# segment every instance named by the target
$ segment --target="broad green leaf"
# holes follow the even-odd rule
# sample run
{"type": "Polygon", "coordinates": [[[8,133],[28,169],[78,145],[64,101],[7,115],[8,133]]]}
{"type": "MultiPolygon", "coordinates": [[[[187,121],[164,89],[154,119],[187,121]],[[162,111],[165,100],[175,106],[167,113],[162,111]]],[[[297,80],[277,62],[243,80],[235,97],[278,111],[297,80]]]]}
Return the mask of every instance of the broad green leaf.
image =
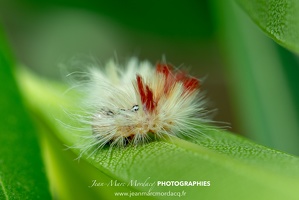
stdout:
{"type": "MultiPolygon", "coordinates": [[[[47,168],[48,175],[50,179],[51,192],[52,192],[54,198],[66,200],[83,199],[89,200],[87,199],[114,199],[113,187],[88,187],[92,184],[92,180],[96,180],[100,182],[108,182],[112,179],[104,173],[98,170],[82,159],[79,162],[74,160],[78,157],[71,151],[66,151],[66,147],[48,130],[44,126],[40,126],[41,142],[43,149],[43,156],[45,160],[47,168]]],[[[129,188],[118,188],[118,192],[129,192],[129,188]]]]}
{"type": "MultiPolygon", "coordinates": [[[[298,140],[299,142],[299,126],[298,111],[296,111],[296,103],[292,97],[293,93],[288,84],[296,84],[296,81],[288,83],[288,78],[284,73],[283,68],[288,67],[280,58],[276,43],[264,35],[258,28],[246,15],[240,7],[233,0],[223,1],[214,0],[214,12],[218,14],[217,19],[219,31],[219,38],[221,38],[222,52],[226,61],[225,66],[233,101],[233,108],[236,113],[238,122],[233,126],[238,126],[246,136],[262,144],[291,153],[298,155],[299,151],[298,140]]],[[[297,71],[293,71],[293,77],[298,75],[297,71]]]]}
{"type": "Polygon", "coordinates": [[[1,82],[0,87],[0,109],[1,107],[0,116],[1,123],[0,124],[0,177],[0,199],[50,199],[50,194],[48,188],[48,183],[45,174],[45,170],[41,158],[40,151],[37,140],[37,135],[34,127],[23,105],[16,82],[15,82],[12,71],[13,62],[3,36],[2,30],[0,30],[0,78],[1,82]]]}
{"type": "MultiPolygon", "coordinates": [[[[156,185],[150,190],[157,192],[178,192],[186,194],[185,199],[297,199],[299,195],[298,189],[299,183],[299,158],[274,150],[264,147],[222,130],[206,130],[206,135],[193,142],[176,139],[152,142],[135,148],[131,147],[121,149],[115,148],[111,151],[105,148],[99,151],[93,156],[83,155],[82,159],[91,164],[78,173],[88,181],[82,184],[82,190],[87,190],[92,180],[97,179],[89,172],[94,171],[104,175],[103,179],[99,178],[97,182],[106,182],[113,179],[123,183],[127,186],[117,187],[105,186],[107,196],[114,197],[114,193],[122,189],[126,191],[145,192],[151,189],[146,186],[128,185],[131,181],[155,183],[156,185]],[[210,181],[211,187],[197,186],[157,186],[158,181],[210,181]]],[[[67,109],[76,112],[76,105],[80,99],[73,93],[63,94],[66,86],[40,79],[25,71],[19,71],[18,75],[24,96],[35,115],[46,125],[49,133],[60,139],[62,144],[71,145],[79,140],[78,132],[63,125],[56,120],[58,119],[70,126],[80,126],[77,122],[72,120],[63,110],[67,109]]],[[[79,164],[75,161],[68,166],[75,169],[79,164]]],[[[62,154],[67,152],[59,148],[54,151],[62,154]]],[[[154,199],[163,199],[163,197],[155,195],[154,199]]],[[[74,151],[77,156],[79,151],[74,151]]]]}
{"type": "Polygon", "coordinates": [[[236,0],[258,26],[270,37],[278,43],[287,48],[295,52],[299,53],[299,1],[295,0],[236,0]]]}

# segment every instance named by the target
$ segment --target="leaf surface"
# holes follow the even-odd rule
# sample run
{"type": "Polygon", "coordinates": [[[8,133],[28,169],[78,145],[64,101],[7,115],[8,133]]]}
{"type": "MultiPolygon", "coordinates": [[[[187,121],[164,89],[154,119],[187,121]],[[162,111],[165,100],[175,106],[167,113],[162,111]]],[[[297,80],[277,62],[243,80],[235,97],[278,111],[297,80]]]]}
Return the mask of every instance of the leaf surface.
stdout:
{"type": "Polygon", "coordinates": [[[36,131],[23,104],[18,88],[13,76],[12,68],[14,65],[11,55],[4,38],[2,30],[0,30],[0,78],[1,82],[0,87],[0,121],[1,119],[0,128],[0,139],[1,143],[0,148],[0,199],[50,199],[50,194],[48,188],[48,184],[45,173],[44,167],[42,161],[38,144],[36,131]]]}
{"type": "MultiPolygon", "coordinates": [[[[299,195],[297,188],[299,184],[299,158],[261,146],[226,131],[214,129],[205,131],[206,136],[202,136],[196,141],[187,141],[180,139],[171,139],[163,141],[156,141],[137,147],[127,147],[122,149],[114,148],[110,151],[106,148],[102,149],[91,156],[84,154],[82,158],[91,164],[89,168],[96,168],[98,172],[106,175],[108,180],[117,180],[126,184],[125,188],[134,192],[146,192],[150,190],[156,192],[179,192],[180,196],[184,193],[186,199],[269,199],[296,199],[299,195]],[[210,181],[210,186],[166,186],[158,185],[159,181],[210,181]],[[153,188],[129,183],[133,181],[156,183],[153,188]]],[[[24,95],[27,99],[28,103],[37,116],[46,124],[50,131],[66,145],[72,145],[80,140],[81,133],[70,127],[80,127],[80,124],[72,119],[64,110],[76,112],[76,106],[80,100],[77,96],[70,93],[64,94],[65,86],[38,78],[27,72],[21,71],[18,73],[24,95]],[[34,95],[38,98],[29,98],[34,95]],[[63,121],[63,125],[58,121],[63,121]]],[[[110,196],[119,191],[119,187],[109,187],[110,196]]],[[[86,175],[86,179],[91,182],[94,176],[86,175]]],[[[152,198],[163,199],[161,195],[152,198]]],[[[75,167],[77,162],[72,162],[75,167]]],[[[82,170],[83,175],[87,170],[82,170]]],[[[73,151],[78,155],[79,151],[73,151]]],[[[92,133],[82,133],[87,135],[92,133]]]]}
{"type": "Polygon", "coordinates": [[[278,43],[287,48],[295,52],[299,53],[299,1],[295,0],[236,0],[258,26],[269,36],[278,43]]]}

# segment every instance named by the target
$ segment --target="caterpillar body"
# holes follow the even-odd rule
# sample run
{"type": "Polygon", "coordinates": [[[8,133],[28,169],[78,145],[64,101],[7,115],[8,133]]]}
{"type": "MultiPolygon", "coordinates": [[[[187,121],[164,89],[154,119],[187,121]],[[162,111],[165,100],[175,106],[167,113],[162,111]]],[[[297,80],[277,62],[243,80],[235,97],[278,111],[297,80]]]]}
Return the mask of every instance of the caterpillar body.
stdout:
{"type": "Polygon", "coordinates": [[[150,140],[150,135],[157,139],[169,137],[197,137],[200,131],[197,127],[205,124],[210,121],[203,92],[201,90],[201,81],[195,78],[165,62],[160,62],[153,66],[147,61],[140,62],[135,58],[131,58],[124,68],[122,68],[112,60],[106,64],[105,68],[101,69],[92,67],[87,74],[88,79],[83,85],[84,102],[83,107],[86,114],[85,117],[81,118],[81,122],[89,126],[92,133],[88,137],[90,143],[80,146],[85,151],[93,147],[99,149],[106,145],[123,147],[130,144],[135,145],[145,143],[150,140]]]}

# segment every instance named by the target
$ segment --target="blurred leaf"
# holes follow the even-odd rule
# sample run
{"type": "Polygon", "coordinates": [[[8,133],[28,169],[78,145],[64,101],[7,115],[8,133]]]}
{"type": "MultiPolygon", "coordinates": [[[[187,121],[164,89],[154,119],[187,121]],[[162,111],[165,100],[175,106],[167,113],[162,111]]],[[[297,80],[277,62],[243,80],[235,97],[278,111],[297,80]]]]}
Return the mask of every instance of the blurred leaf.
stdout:
{"type": "Polygon", "coordinates": [[[295,0],[236,0],[252,19],[265,33],[278,43],[287,48],[295,52],[299,53],[299,1],[295,0]]]}
{"type": "MultiPolygon", "coordinates": [[[[128,184],[133,179],[143,183],[147,178],[149,182],[166,181],[211,181],[211,187],[179,187],[155,186],[151,191],[166,192],[186,192],[186,199],[282,199],[297,199],[299,194],[297,190],[299,183],[299,158],[261,146],[221,130],[208,130],[204,133],[209,137],[203,137],[193,143],[179,139],[174,139],[170,141],[156,141],[135,148],[129,147],[122,149],[115,148],[110,151],[104,148],[91,157],[83,156],[90,164],[90,169],[98,168],[99,173],[105,174],[107,178],[128,184]]],[[[22,88],[23,93],[36,116],[46,125],[50,132],[54,133],[64,144],[71,145],[80,140],[79,132],[68,127],[69,126],[79,127],[78,122],[74,121],[66,114],[62,108],[76,112],[76,105],[80,99],[73,94],[63,95],[66,86],[40,79],[25,71],[19,71],[18,75],[22,88]],[[55,118],[63,121],[68,126],[62,126],[55,118]]],[[[128,190],[146,192],[150,188],[133,185],[126,185],[128,190]]],[[[94,180],[94,176],[86,173],[90,170],[85,169],[80,172],[90,181],[94,180]]],[[[110,187],[110,196],[119,191],[119,187],[110,187]]],[[[72,166],[79,165],[75,161],[72,166]]],[[[82,187],[87,187],[85,182],[82,187]]],[[[157,199],[164,198],[156,196],[157,199]]]]}
{"type": "Polygon", "coordinates": [[[37,136],[34,128],[25,110],[15,81],[11,69],[14,64],[10,55],[10,53],[4,38],[2,30],[0,30],[0,78],[1,82],[0,87],[0,107],[1,105],[0,117],[1,121],[0,126],[1,131],[0,136],[1,145],[0,146],[0,199],[50,199],[50,195],[44,169],[41,158],[40,151],[37,141],[37,136]]]}
{"type": "MultiPolygon", "coordinates": [[[[210,16],[208,1],[187,0],[189,1],[174,1],[170,0],[158,1],[145,1],[131,0],[127,1],[115,0],[106,1],[102,0],[93,1],[73,0],[59,0],[49,1],[27,0],[16,0],[16,2],[21,7],[26,8],[33,8],[32,12],[36,11],[47,10],[52,7],[71,8],[71,9],[86,10],[90,12],[99,14],[115,21],[122,25],[129,27],[133,30],[139,30],[152,33],[169,38],[178,38],[182,39],[193,38],[210,38],[213,29],[210,16]]],[[[2,12],[6,12],[5,6],[2,12]]]]}
{"type": "Polygon", "coordinates": [[[215,0],[214,6],[219,26],[219,34],[222,44],[222,51],[226,60],[226,68],[232,94],[234,108],[237,113],[237,123],[231,126],[238,126],[242,133],[261,144],[294,154],[299,155],[299,148],[298,144],[299,138],[299,120],[297,116],[295,103],[292,98],[292,93],[289,87],[287,78],[283,70],[285,66],[280,59],[276,43],[263,35],[255,25],[248,18],[242,10],[236,5],[234,1],[223,1],[215,0]]]}

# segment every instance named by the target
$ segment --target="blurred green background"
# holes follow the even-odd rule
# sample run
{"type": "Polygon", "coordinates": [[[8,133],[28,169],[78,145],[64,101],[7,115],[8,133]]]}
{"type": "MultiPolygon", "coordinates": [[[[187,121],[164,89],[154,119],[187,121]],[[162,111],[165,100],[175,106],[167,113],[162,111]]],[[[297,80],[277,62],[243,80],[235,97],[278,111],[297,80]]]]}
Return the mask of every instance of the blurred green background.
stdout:
{"type": "Polygon", "coordinates": [[[100,63],[104,63],[110,58],[116,56],[120,63],[124,63],[130,56],[136,56],[142,60],[147,59],[153,63],[161,59],[164,54],[168,61],[177,66],[185,65],[197,77],[207,77],[204,83],[203,88],[211,102],[211,108],[217,108],[216,120],[230,123],[232,131],[243,135],[261,144],[297,155],[299,155],[299,92],[298,88],[299,68],[299,60],[297,55],[278,45],[264,34],[257,25],[252,22],[248,16],[234,1],[208,0],[169,1],[125,1],[113,0],[109,1],[57,0],[49,1],[27,0],[0,0],[0,22],[3,27],[7,38],[18,63],[29,67],[41,76],[53,79],[61,79],[62,75],[59,65],[78,55],[89,55],[98,59],[100,63]]]}

